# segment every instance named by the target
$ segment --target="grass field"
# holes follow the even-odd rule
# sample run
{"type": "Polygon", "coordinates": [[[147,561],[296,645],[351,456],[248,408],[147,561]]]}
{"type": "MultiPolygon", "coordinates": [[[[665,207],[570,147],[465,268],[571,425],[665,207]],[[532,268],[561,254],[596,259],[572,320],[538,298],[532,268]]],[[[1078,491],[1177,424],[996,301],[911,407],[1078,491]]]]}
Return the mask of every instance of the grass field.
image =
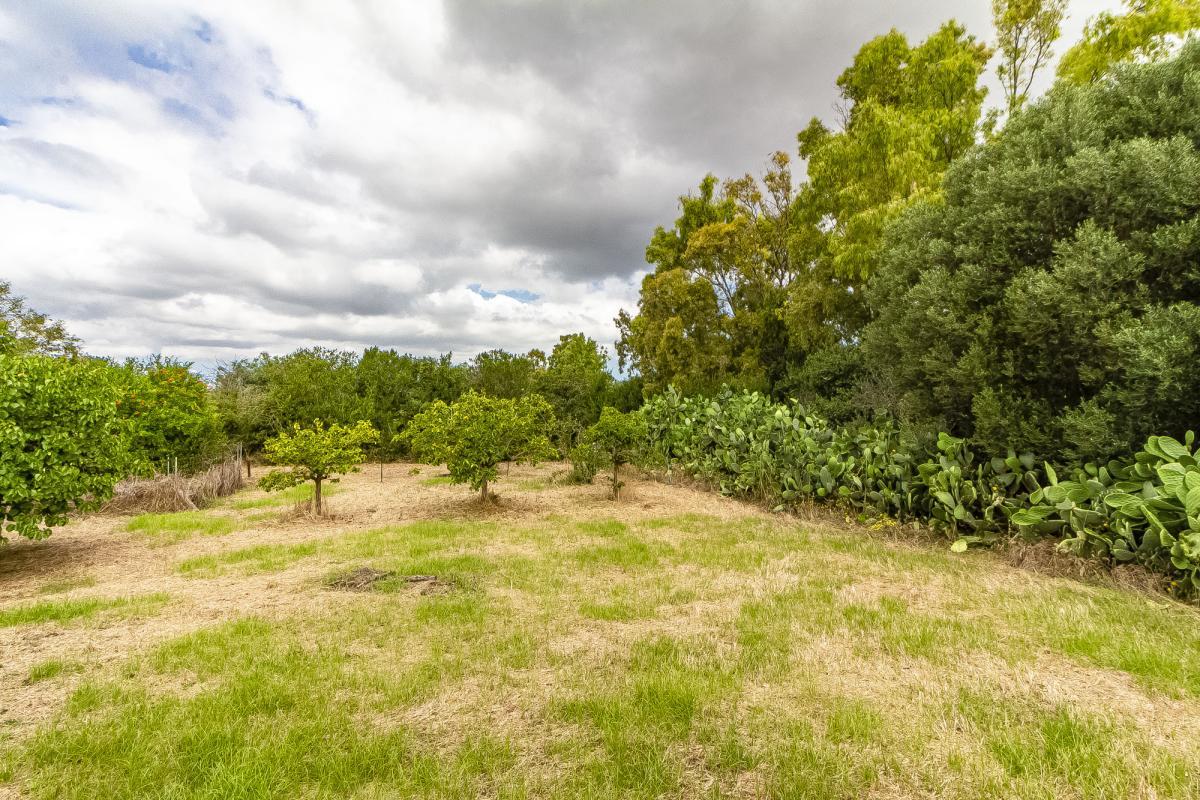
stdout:
{"type": "Polygon", "coordinates": [[[602,487],[563,487],[549,480],[556,467],[516,469],[499,481],[500,505],[483,509],[470,491],[396,465],[348,478],[331,502],[332,519],[299,518],[252,489],[207,512],[163,518],[90,517],[39,543],[15,542],[0,553],[0,797],[27,798],[903,798],[1200,798],[1200,613],[1160,597],[1021,571],[992,553],[951,554],[942,546],[895,543],[860,529],[782,517],[691,489],[630,479],[626,499],[615,505],[602,487]]]}

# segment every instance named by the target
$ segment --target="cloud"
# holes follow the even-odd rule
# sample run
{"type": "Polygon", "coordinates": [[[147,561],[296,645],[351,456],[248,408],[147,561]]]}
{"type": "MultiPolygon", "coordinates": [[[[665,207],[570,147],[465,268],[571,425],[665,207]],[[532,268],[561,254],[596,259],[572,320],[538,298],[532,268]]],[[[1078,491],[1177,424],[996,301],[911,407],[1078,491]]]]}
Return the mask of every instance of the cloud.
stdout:
{"type": "MultiPolygon", "coordinates": [[[[545,347],[570,330],[611,343],[617,309],[635,305],[646,241],[655,226],[673,221],[677,199],[710,171],[725,176],[760,170],[773,149],[793,149],[795,133],[814,115],[829,116],[838,75],[863,41],[895,25],[917,40],[957,13],[976,35],[988,36],[988,4],[873,0],[839,5],[762,0],[741,4],[615,0],[603,3],[460,0],[396,2],[116,0],[99,5],[46,0],[0,8],[0,221],[6,233],[5,276],[39,309],[62,318],[98,355],[127,356],[159,351],[205,362],[312,344],[352,349],[375,344],[421,353],[545,347]]],[[[1106,0],[1088,0],[1073,7],[1072,31],[1106,0]]]]}

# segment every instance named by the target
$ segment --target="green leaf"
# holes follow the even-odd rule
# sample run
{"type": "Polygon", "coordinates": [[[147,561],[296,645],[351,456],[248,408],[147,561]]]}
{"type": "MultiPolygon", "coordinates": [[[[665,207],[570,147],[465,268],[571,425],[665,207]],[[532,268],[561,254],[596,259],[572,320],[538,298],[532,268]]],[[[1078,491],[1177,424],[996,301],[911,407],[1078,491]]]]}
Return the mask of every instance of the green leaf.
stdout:
{"type": "Polygon", "coordinates": [[[1196,486],[1188,491],[1184,503],[1185,509],[1187,516],[1195,516],[1200,515],[1200,486],[1196,486]]]}

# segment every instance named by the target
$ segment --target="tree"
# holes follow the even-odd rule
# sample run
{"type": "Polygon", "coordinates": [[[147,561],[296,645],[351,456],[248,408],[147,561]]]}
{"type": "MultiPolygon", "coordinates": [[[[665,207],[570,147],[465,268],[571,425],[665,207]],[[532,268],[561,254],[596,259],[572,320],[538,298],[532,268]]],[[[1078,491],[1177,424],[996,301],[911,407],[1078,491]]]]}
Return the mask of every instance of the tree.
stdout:
{"type": "Polygon", "coordinates": [[[545,358],[543,353],[535,350],[526,355],[513,354],[500,349],[495,349],[478,354],[471,362],[472,384],[475,390],[493,397],[510,399],[520,397],[535,391],[539,379],[545,368],[545,358]]]}
{"type": "Polygon", "coordinates": [[[1087,23],[1080,41],[1065,53],[1059,63],[1057,73],[1062,80],[1078,84],[1093,82],[1108,73],[1113,66],[1123,61],[1160,59],[1169,54],[1173,42],[1190,34],[1200,27],[1200,0],[1125,0],[1126,14],[1102,12],[1087,23]]]}
{"type": "MultiPolygon", "coordinates": [[[[266,389],[248,360],[239,360],[218,367],[216,379],[210,395],[223,432],[229,441],[241,445],[246,454],[261,448],[262,444],[271,434],[271,424],[266,403],[266,389]]],[[[250,459],[246,457],[245,462],[248,478],[251,470],[250,459]]]]}
{"type": "Polygon", "coordinates": [[[992,140],[952,166],[945,177],[944,197],[915,205],[889,227],[882,252],[882,267],[869,289],[876,316],[864,338],[870,369],[896,393],[888,405],[903,416],[931,423],[1003,457],[1010,447],[1051,458],[1104,460],[1158,433],[1182,438],[1200,416],[1200,373],[1193,368],[1200,354],[1200,148],[1200,81],[1200,42],[1194,42],[1169,61],[1115,67],[1107,80],[1085,85],[1061,85],[1013,119],[992,140]]]}
{"type": "Polygon", "coordinates": [[[53,527],[66,524],[68,514],[95,508],[111,497],[114,485],[128,474],[131,463],[128,450],[128,424],[119,416],[120,384],[112,368],[102,362],[35,356],[1,355],[0,360],[0,513],[0,535],[7,530],[35,540],[49,535],[53,527]]]}
{"type": "Polygon", "coordinates": [[[412,418],[433,400],[453,401],[465,390],[467,379],[466,367],[452,365],[450,355],[438,357],[420,357],[372,347],[366,350],[358,361],[355,373],[355,390],[363,402],[370,421],[381,434],[377,450],[381,460],[391,460],[401,455],[402,441],[396,436],[412,418]]]}
{"type": "Polygon", "coordinates": [[[607,368],[608,362],[607,352],[593,340],[580,333],[562,335],[550,354],[546,368],[538,380],[540,392],[550,403],[561,426],[561,436],[564,446],[569,446],[580,432],[598,418],[613,383],[613,379],[607,368]]]}
{"type": "Polygon", "coordinates": [[[322,420],[315,420],[311,428],[302,428],[298,423],[293,425],[291,432],[282,433],[266,441],[264,448],[267,459],[273,464],[284,465],[290,469],[272,471],[259,480],[260,487],[268,491],[284,489],[310,481],[314,482],[313,509],[318,516],[322,515],[322,486],[325,481],[338,482],[338,476],[359,470],[359,466],[366,457],[362,446],[378,442],[379,434],[367,421],[360,421],[350,427],[335,423],[326,427],[322,420]]]}
{"type": "Polygon", "coordinates": [[[633,461],[646,445],[648,434],[646,421],[639,412],[623,413],[611,407],[605,407],[598,421],[586,431],[582,439],[582,444],[600,454],[605,464],[613,469],[610,481],[613,500],[620,500],[620,491],[624,484],[619,479],[619,468],[633,461]]]}
{"type": "Polygon", "coordinates": [[[193,471],[204,466],[221,451],[224,441],[221,422],[205,382],[190,370],[190,364],[159,356],[140,361],[129,359],[122,370],[125,384],[120,406],[122,416],[132,423],[131,451],[143,470],[152,470],[177,461],[183,471],[193,471]]]}
{"type": "Polygon", "coordinates": [[[896,29],[865,43],[837,81],[842,97],[844,123],[840,131],[830,130],[816,117],[798,136],[801,157],[807,159],[808,185],[800,192],[806,218],[819,222],[825,241],[815,254],[831,262],[818,273],[840,280],[853,306],[876,266],[880,239],[884,226],[914,199],[935,191],[947,166],[974,144],[986,89],[978,83],[992,51],[951,20],[914,48],[896,29]]]}
{"type": "Polygon", "coordinates": [[[1026,102],[1030,88],[1039,70],[1047,64],[1052,54],[1051,46],[1060,34],[1060,26],[1066,9],[1066,0],[993,0],[992,8],[1001,59],[997,72],[1004,91],[1007,111],[1010,115],[1026,102]]]}
{"type": "Polygon", "coordinates": [[[453,484],[465,483],[480,493],[481,501],[489,500],[489,481],[494,481],[498,475],[497,465],[504,462],[532,463],[554,457],[556,453],[546,434],[555,424],[554,413],[549,404],[537,394],[515,399],[493,398],[470,390],[451,405],[437,400],[414,418],[402,435],[408,442],[414,455],[423,463],[447,465],[453,484]]]}
{"type": "Polygon", "coordinates": [[[266,389],[266,407],[274,431],[284,430],[293,424],[318,419],[347,425],[369,416],[370,408],[357,390],[356,371],[358,358],[355,353],[324,348],[301,349],[282,357],[260,356],[256,365],[260,373],[259,379],[266,389]]]}
{"type": "Polygon", "coordinates": [[[788,154],[775,152],[761,182],[749,175],[723,183],[718,194],[716,177],[709,175],[701,182],[698,194],[680,197],[681,214],[672,229],[657,228],[645,255],[657,271],[643,280],[637,316],[622,311],[615,322],[622,334],[616,350],[620,366],[636,369],[654,392],[673,384],[689,392],[712,389],[725,382],[757,386],[775,381],[786,371],[787,333],[776,309],[800,268],[793,259],[794,189],[788,154]]]}
{"type": "Polygon", "coordinates": [[[0,280],[0,355],[36,354],[54,356],[78,356],[80,352],[78,339],[68,333],[61,322],[53,321],[26,306],[24,299],[13,295],[10,282],[0,280]]]}
{"type": "Polygon", "coordinates": [[[616,320],[620,335],[617,350],[620,367],[634,369],[643,377],[647,391],[654,393],[674,384],[686,393],[701,392],[734,379],[731,368],[733,362],[727,324],[721,313],[713,287],[704,280],[690,277],[683,269],[676,268],[647,275],[642,283],[637,314],[632,316],[622,309],[616,320]]]}

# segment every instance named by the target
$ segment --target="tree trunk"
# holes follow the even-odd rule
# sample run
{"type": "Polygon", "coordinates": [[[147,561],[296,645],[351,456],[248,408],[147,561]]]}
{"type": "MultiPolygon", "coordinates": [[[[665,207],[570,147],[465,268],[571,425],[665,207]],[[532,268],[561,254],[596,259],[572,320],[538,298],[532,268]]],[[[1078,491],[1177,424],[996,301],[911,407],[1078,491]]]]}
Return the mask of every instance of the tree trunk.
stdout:
{"type": "Polygon", "coordinates": [[[614,500],[619,501],[620,497],[620,486],[618,478],[619,464],[614,458],[613,469],[613,475],[612,484],[614,500]]]}
{"type": "Polygon", "coordinates": [[[246,470],[246,474],[247,478],[251,478],[251,464],[247,454],[244,458],[246,470]]]}
{"type": "Polygon", "coordinates": [[[482,482],[481,493],[481,501],[486,502],[488,499],[488,483],[486,479],[482,482]]]}
{"type": "Polygon", "coordinates": [[[317,516],[322,516],[323,512],[322,505],[322,481],[319,477],[313,480],[315,484],[314,499],[315,512],[317,516]]]}

